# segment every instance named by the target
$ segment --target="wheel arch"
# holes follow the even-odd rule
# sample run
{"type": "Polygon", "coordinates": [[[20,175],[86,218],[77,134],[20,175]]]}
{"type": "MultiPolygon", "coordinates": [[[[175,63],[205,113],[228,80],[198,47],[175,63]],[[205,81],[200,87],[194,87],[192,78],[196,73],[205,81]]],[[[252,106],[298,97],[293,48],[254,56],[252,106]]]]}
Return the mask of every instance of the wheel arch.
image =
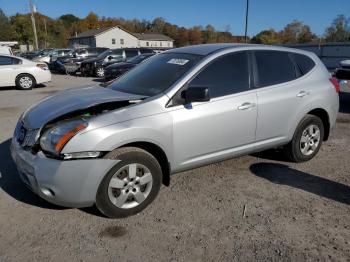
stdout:
{"type": "Polygon", "coordinates": [[[316,108],[306,113],[312,115],[319,117],[322,121],[324,126],[324,136],[323,140],[326,141],[328,140],[330,132],[330,121],[328,112],[324,109],[320,108],[316,108]]]}
{"type": "Polygon", "coordinates": [[[127,147],[135,147],[140,148],[146,151],[155,157],[160,165],[162,170],[162,182],[165,186],[169,186],[170,184],[170,176],[171,170],[170,163],[166,154],[164,150],[159,146],[153,143],[144,141],[137,141],[139,142],[134,142],[128,143],[118,147],[118,148],[127,147]]]}
{"type": "Polygon", "coordinates": [[[34,80],[36,82],[34,84],[38,83],[37,82],[37,80],[33,74],[25,72],[21,72],[23,73],[20,73],[16,76],[15,81],[16,83],[17,81],[20,76],[27,75],[31,76],[34,80]]]}

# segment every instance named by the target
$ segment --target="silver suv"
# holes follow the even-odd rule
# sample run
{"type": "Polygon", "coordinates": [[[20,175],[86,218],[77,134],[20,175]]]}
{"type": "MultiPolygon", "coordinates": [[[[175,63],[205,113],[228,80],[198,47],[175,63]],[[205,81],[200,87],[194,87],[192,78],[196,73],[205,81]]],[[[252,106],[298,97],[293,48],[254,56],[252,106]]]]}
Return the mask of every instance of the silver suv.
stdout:
{"type": "Polygon", "coordinates": [[[338,97],[339,88],[322,63],[314,54],[299,50],[277,47],[253,45],[213,44],[186,47],[171,50],[155,56],[142,63],[105,88],[93,87],[64,91],[47,98],[30,108],[20,117],[12,141],[12,154],[22,179],[29,188],[44,199],[55,204],[72,207],[84,207],[96,205],[102,213],[109,217],[124,217],[138,213],[154,200],[162,184],[169,185],[171,174],[230,158],[281,146],[289,159],[296,162],[307,161],[314,157],[320,149],[322,142],[328,139],[330,130],[335,122],[339,106],[338,97]]]}

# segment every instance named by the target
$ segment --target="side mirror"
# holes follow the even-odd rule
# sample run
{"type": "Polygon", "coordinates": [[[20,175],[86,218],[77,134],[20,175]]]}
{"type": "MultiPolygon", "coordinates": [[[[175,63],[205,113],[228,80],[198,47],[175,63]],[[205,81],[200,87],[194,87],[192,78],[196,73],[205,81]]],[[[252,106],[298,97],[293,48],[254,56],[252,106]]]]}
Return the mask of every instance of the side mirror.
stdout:
{"type": "Polygon", "coordinates": [[[192,102],[203,102],[210,101],[210,98],[209,89],[205,87],[190,87],[186,90],[182,91],[181,96],[184,100],[185,98],[185,103],[188,104],[192,102]]]}
{"type": "Polygon", "coordinates": [[[113,58],[113,56],[108,56],[107,58],[108,60],[112,60],[113,58]]]}

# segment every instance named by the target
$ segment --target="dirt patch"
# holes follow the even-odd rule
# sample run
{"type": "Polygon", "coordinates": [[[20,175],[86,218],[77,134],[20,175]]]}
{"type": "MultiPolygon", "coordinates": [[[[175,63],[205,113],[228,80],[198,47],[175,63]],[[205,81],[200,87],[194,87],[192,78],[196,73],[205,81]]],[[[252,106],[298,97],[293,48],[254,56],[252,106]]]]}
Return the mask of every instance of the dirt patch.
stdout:
{"type": "Polygon", "coordinates": [[[99,233],[99,237],[119,238],[127,234],[127,231],[125,227],[119,226],[111,226],[106,228],[99,233]]]}
{"type": "Polygon", "coordinates": [[[22,109],[19,107],[15,107],[9,106],[11,107],[0,107],[0,115],[3,116],[11,116],[15,113],[16,113],[22,109]]]}
{"type": "Polygon", "coordinates": [[[337,117],[339,118],[335,121],[338,123],[350,123],[350,119],[348,118],[341,118],[337,117]]]}
{"type": "Polygon", "coordinates": [[[56,90],[49,90],[45,91],[40,91],[39,94],[50,95],[54,94],[55,93],[59,91],[56,90]]]}

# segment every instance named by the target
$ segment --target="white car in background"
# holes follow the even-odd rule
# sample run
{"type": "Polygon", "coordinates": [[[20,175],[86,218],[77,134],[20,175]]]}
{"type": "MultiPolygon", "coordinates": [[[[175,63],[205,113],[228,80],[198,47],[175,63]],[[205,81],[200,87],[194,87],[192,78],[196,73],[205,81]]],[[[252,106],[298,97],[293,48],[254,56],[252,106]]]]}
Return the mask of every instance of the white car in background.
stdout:
{"type": "Polygon", "coordinates": [[[0,54],[7,54],[11,55],[13,54],[11,48],[7,46],[4,46],[0,45],[0,54]]]}
{"type": "Polygon", "coordinates": [[[48,67],[45,63],[39,63],[30,61],[26,59],[10,55],[0,54],[0,87],[15,86],[19,89],[24,90],[29,90],[39,84],[51,81],[51,73],[48,67]]]}

